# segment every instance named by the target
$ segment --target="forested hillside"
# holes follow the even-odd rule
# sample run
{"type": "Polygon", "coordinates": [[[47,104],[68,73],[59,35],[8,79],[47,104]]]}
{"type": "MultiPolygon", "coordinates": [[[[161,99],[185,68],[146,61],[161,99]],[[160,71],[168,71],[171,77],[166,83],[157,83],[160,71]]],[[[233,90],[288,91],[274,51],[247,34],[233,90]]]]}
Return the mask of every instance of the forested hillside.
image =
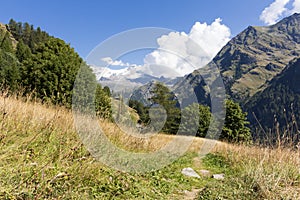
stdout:
{"type": "MultiPolygon", "coordinates": [[[[70,108],[72,103],[73,86],[78,72],[80,71],[86,73],[86,79],[97,84],[95,76],[90,68],[68,43],[67,44],[62,40],[49,35],[39,27],[35,28],[32,24],[17,22],[12,19],[7,25],[0,25],[0,84],[2,91],[7,90],[11,93],[17,92],[21,95],[30,95],[44,102],[58,105],[62,105],[70,108]]],[[[100,108],[100,106],[109,107],[109,96],[106,92],[102,91],[102,87],[98,85],[97,93],[98,98],[107,99],[106,101],[96,101],[98,110],[108,110],[100,108]],[[106,105],[102,104],[107,101],[106,105]]]]}
{"type": "MultiPolygon", "coordinates": [[[[262,126],[265,132],[280,132],[285,137],[289,137],[295,141],[299,141],[300,138],[298,133],[299,129],[298,124],[300,117],[300,92],[299,88],[300,78],[300,59],[295,59],[277,76],[271,81],[266,84],[266,89],[263,91],[255,95],[249,100],[245,106],[245,108],[249,113],[250,120],[252,121],[252,125],[257,127],[262,126]]],[[[260,134],[264,133],[262,129],[257,129],[260,134]]]]}

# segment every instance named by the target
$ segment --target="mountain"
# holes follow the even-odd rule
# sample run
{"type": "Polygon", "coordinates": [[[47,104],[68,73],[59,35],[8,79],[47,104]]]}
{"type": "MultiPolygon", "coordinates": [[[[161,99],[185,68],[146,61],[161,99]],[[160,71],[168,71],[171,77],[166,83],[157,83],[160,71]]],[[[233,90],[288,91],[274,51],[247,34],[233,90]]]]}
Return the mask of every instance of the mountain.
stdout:
{"type": "Polygon", "coordinates": [[[272,26],[266,27],[249,27],[244,31],[228,43],[213,60],[219,67],[228,93],[233,98],[242,102],[246,100],[260,90],[264,90],[264,84],[284,69],[288,62],[299,56],[300,50],[300,14],[294,14],[272,26]]]}
{"type": "Polygon", "coordinates": [[[289,133],[294,133],[298,131],[297,122],[299,122],[300,116],[300,86],[299,88],[300,80],[300,57],[292,61],[287,66],[284,70],[264,86],[267,87],[262,91],[256,94],[246,103],[245,108],[249,114],[249,119],[252,123],[253,126],[257,126],[258,124],[264,128],[276,128],[278,122],[279,127],[289,128],[289,133]],[[258,121],[254,118],[256,117],[258,121]]]}
{"type": "Polygon", "coordinates": [[[129,92],[146,84],[153,81],[157,81],[165,83],[167,85],[172,85],[177,82],[177,78],[172,77],[168,78],[163,76],[157,76],[151,75],[151,71],[147,72],[147,70],[145,70],[140,66],[131,66],[120,69],[112,69],[107,67],[103,67],[91,66],[92,69],[101,85],[110,87],[111,88],[116,92],[123,92],[124,90],[129,92]]]}
{"type": "Polygon", "coordinates": [[[259,91],[263,91],[266,87],[266,82],[271,80],[284,69],[289,62],[300,55],[300,14],[295,14],[282,20],[275,25],[262,27],[256,27],[250,26],[243,31],[226,44],[207,67],[197,70],[186,76],[175,85],[177,93],[186,92],[187,97],[191,91],[184,89],[192,86],[200,102],[206,102],[208,105],[207,99],[211,85],[214,81],[214,77],[216,77],[216,72],[210,71],[210,66],[215,65],[219,70],[225,86],[227,94],[235,100],[243,104],[251,97],[259,91]],[[204,80],[211,80],[210,83],[203,83],[204,80]]]}
{"type": "MultiPolygon", "coordinates": [[[[248,112],[248,116],[253,132],[259,134],[257,130],[264,130],[264,135],[269,129],[272,133],[277,132],[283,133],[298,133],[299,130],[298,125],[300,121],[300,91],[299,87],[300,83],[300,14],[294,14],[286,18],[271,26],[259,27],[249,26],[225,45],[221,50],[207,66],[199,69],[184,77],[176,83],[174,87],[177,94],[183,99],[188,99],[192,92],[196,94],[198,102],[211,106],[212,94],[212,90],[222,90],[222,85],[218,84],[218,74],[223,81],[225,90],[227,97],[239,102],[242,106],[244,110],[248,112]],[[281,130],[289,130],[286,132],[281,130]]],[[[190,104],[187,100],[183,106],[190,104]]]]}
{"type": "Polygon", "coordinates": [[[135,100],[140,102],[144,104],[143,105],[147,106],[151,106],[152,103],[151,102],[149,99],[152,97],[153,97],[152,91],[154,90],[156,81],[151,81],[146,84],[134,90],[131,96],[130,95],[130,100],[135,100]]]}

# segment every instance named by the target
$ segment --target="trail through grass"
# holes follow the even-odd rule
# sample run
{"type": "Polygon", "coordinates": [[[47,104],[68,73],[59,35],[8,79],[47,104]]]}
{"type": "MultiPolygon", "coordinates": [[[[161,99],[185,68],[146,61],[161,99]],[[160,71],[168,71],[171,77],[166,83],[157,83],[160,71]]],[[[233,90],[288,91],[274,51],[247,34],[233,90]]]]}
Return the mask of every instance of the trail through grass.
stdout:
{"type": "MultiPolygon", "coordinates": [[[[198,154],[204,139],[195,138],[188,152],[173,163],[159,170],[140,174],[131,174],[114,170],[100,163],[91,156],[79,139],[74,127],[72,112],[63,108],[43,105],[39,103],[13,97],[0,96],[0,199],[189,199],[193,198],[198,199],[300,199],[300,169],[299,150],[286,149],[282,148],[274,149],[263,148],[252,146],[234,145],[218,142],[214,150],[202,159],[198,154]],[[187,177],[181,174],[181,169],[191,167],[198,172],[202,169],[210,170],[211,174],[216,173],[225,173],[225,180],[215,180],[208,176],[203,176],[199,179],[187,177]]],[[[113,143],[128,150],[145,152],[154,151],[162,147],[176,136],[158,134],[150,138],[138,138],[124,134],[116,125],[100,120],[100,125],[113,143]]]]}

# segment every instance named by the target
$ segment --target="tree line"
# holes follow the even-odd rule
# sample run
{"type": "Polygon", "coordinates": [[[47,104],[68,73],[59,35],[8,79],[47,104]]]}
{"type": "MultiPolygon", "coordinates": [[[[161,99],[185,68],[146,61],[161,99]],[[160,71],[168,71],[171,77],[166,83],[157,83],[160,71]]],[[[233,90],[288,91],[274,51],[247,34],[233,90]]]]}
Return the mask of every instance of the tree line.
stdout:
{"type": "Polygon", "coordinates": [[[110,95],[107,88],[104,89],[97,81],[95,76],[90,68],[69,44],[58,38],[51,36],[39,27],[35,28],[32,24],[17,22],[11,19],[5,28],[0,28],[0,80],[1,90],[5,90],[14,93],[22,91],[22,95],[30,94],[35,98],[42,100],[40,101],[71,108],[74,83],[79,70],[85,73],[88,80],[85,80],[97,85],[95,98],[93,104],[96,109],[97,114],[101,116],[110,117],[110,95]]]}
{"type": "MultiPolygon", "coordinates": [[[[129,107],[134,108],[140,117],[140,122],[145,126],[152,125],[154,130],[162,120],[166,120],[161,130],[162,132],[170,134],[184,134],[188,135],[194,132],[197,137],[206,137],[208,133],[208,129],[211,128],[213,132],[217,133],[219,131],[214,122],[213,116],[209,107],[205,105],[194,103],[182,109],[180,109],[175,96],[166,86],[161,83],[155,83],[154,89],[151,92],[153,96],[149,99],[153,105],[147,107],[137,100],[131,99],[129,101],[129,107]],[[166,115],[166,119],[161,118],[162,115],[166,115]],[[152,114],[149,112],[155,112],[156,109],[156,114],[152,114]]],[[[248,126],[249,124],[246,117],[247,113],[243,112],[239,104],[231,100],[226,100],[225,104],[226,113],[224,125],[219,136],[220,140],[225,140],[229,142],[251,142],[251,133],[248,126]]]]}

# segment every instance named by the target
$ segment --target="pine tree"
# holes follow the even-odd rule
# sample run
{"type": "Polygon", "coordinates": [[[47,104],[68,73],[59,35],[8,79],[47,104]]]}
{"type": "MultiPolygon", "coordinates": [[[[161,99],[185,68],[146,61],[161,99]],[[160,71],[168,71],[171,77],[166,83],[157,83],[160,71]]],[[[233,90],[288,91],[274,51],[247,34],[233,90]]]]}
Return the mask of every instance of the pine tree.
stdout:
{"type": "Polygon", "coordinates": [[[33,26],[32,28],[28,23],[24,23],[23,26],[22,36],[22,40],[23,40],[25,44],[29,45],[30,43],[30,39],[33,26]]]}
{"type": "Polygon", "coordinates": [[[226,103],[226,111],[225,124],[222,131],[220,138],[221,139],[226,140],[230,142],[247,142],[251,141],[251,134],[250,129],[246,126],[250,123],[246,119],[247,113],[243,112],[239,104],[231,100],[227,100],[226,103]]]}
{"type": "Polygon", "coordinates": [[[8,89],[12,92],[16,91],[17,87],[18,89],[20,78],[20,72],[19,65],[16,58],[15,58],[13,54],[9,53],[6,52],[0,49],[0,86],[4,88],[4,89],[8,89]]]}
{"type": "Polygon", "coordinates": [[[149,108],[143,105],[144,104],[136,100],[132,100],[130,99],[128,103],[128,106],[134,109],[135,111],[136,109],[137,114],[138,114],[141,121],[139,121],[145,125],[147,125],[148,124],[150,119],[149,118],[149,108]]]}
{"type": "MultiPolygon", "coordinates": [[[[161,83],[156,83],[154,88],[151,92],[153,95],[151,99],[150,99],[153,103],[154,106],[157,105],[160,105],[155,107],[158,109],[162,109],[158,107],[162,106],[166,113],[166,121],[163,127],[162,131],[168,133],[176,134],[178,130],[180,123],[180,110],[177,106],[177,102],[174,94],[170,91],[168,87],[165,86],[161,83]]],[[[158,117],[160,118],[162,116],[155,115],[151,117],[158,117]]],[[[160,119],[156,120],[151,119],[154,121],[160,121],[160,119]]],[[[162,112],[160,111],[158,110],[158,112],[162,112]]]]}
{"type": "Polygon", "coordinates": [[[111,92],[109,87],[108,86],[104,86],[103,90],[107,96],[111,97],[111,92]]]}
{"type": "MultiPolygon", "coordinates": [[[[17,26],[18,26],[17,22],[12,19],[11,18],[8,25],[8,29],[14,36],[17,35],[17,26]]],[[[16,39],[18,39],[17,37],[16,39]]]]}
{"type": "Polygon", "coordinates": [[[17,45],[16,50],[16,56],[18,60],[22,63],[24,60],[29,59],[31,55],[31,51],[29,47],[27,45],[26,46],[22,40],[20,40],[17,45]]]}

